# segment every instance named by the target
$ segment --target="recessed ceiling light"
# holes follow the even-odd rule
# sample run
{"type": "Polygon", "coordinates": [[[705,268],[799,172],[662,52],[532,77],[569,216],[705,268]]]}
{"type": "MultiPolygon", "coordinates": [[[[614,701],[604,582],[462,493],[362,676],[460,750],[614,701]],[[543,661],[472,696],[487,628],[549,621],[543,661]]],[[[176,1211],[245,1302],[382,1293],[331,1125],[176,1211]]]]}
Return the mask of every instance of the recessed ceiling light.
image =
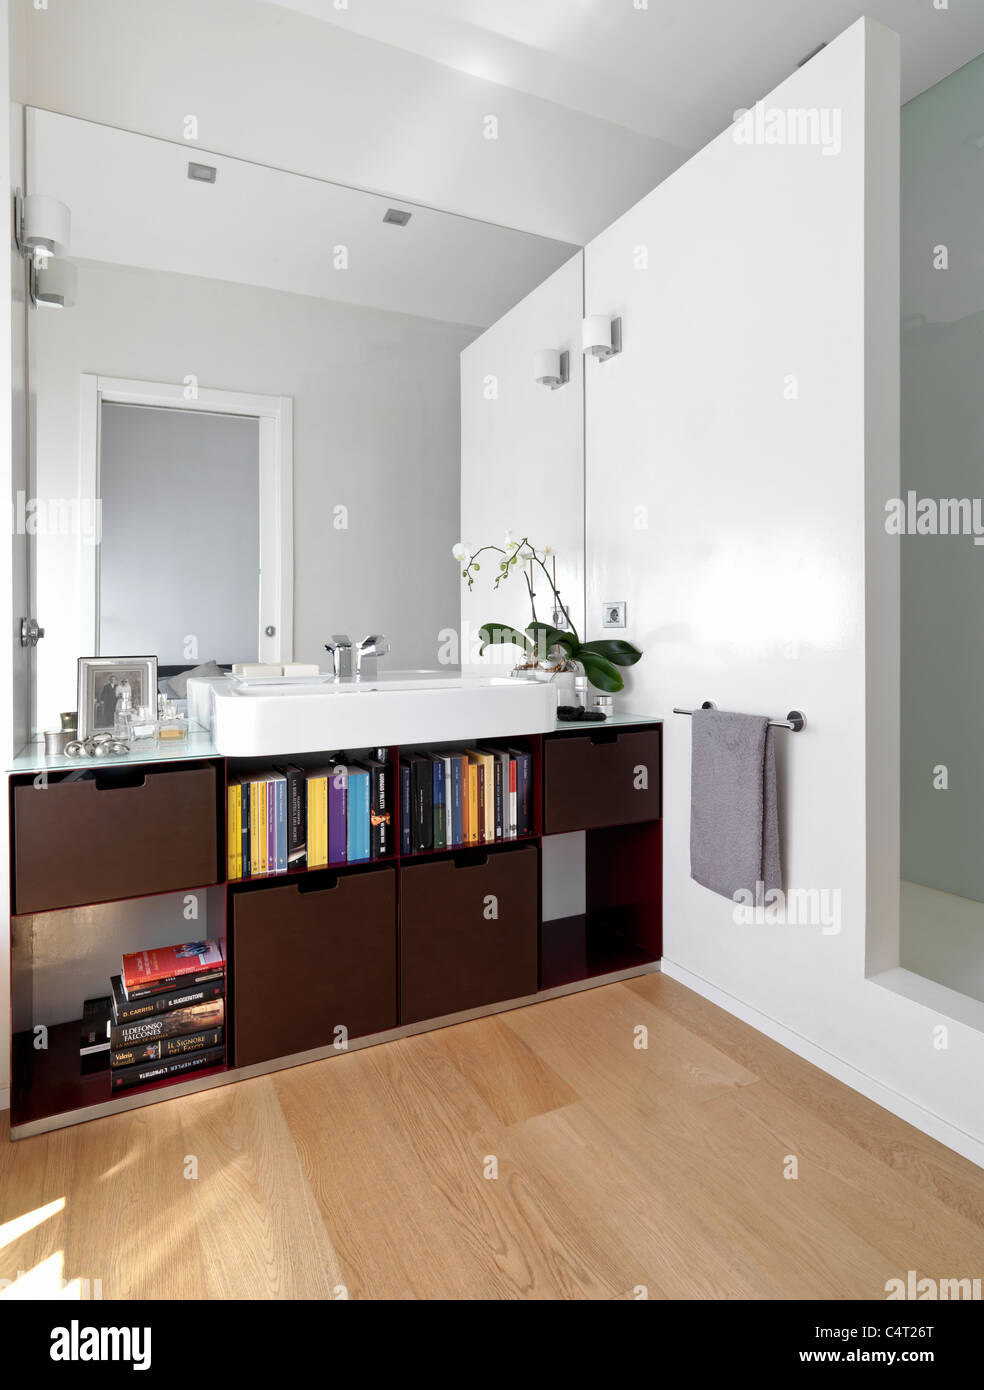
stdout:
{"type": "Polygon", "coordinates": [[[406,226],[411,219],[412,214],[406,211],[393,208],[389,208],[385,214],[383,220],[386,223],[401,226],[406,226]]]}
{"type": "Polygon", "coordinates": [[[189,162],[187,173],[187,177],[192,180],[206,183],[215,184],[217,173],[216,167],[194,162],[189,162]]]}

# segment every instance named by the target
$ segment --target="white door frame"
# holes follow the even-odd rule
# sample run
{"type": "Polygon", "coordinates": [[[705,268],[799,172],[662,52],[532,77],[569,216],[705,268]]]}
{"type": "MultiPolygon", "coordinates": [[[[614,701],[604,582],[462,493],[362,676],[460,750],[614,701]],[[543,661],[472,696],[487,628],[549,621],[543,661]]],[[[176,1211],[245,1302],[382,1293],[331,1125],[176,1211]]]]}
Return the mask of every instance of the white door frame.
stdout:
{"type": "MultiPolygon", "coordinates": [[[[285,663],[293,659],[293,505],[292,398],[235,392],[181,384],[150,382],[85,374],[81,376],[80,458],[79,493],[83,508],[97,505],[101,485],[99,473],[101,405],[107,402],[253,417],[259,420],[259,472],[260,602],[258,616],[258,660],[285,663]],[[274,636],[267,636],[267,627],[274,628],[274,636]]],[[[82,631],[92,637],[90,650],[99,655],[99,545],[80,547],[80,603],[82,631]]]]}

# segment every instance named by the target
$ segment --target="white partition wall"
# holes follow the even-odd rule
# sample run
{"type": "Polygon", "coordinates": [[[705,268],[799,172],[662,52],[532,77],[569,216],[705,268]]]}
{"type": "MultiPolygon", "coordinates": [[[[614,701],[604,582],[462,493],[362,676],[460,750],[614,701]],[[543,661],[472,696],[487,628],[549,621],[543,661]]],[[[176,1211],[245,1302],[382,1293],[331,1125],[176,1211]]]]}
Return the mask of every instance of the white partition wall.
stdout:
{"type": "Polygon", "coordinates": [[[751,125],[727,130],[586,249],[586,313],[623,316],[624,353],[606,364],[588,363],[586,384],[588,635],[599,638],[602,601],[627,600],[630,637],[646,654],[630,675],[625,709],[665,716],[664,969],[976,1160],[984,1159],[984,1033],[867,978],[867,969],[885,965],[898,903],[898,557],[878,529],[898,477],[899,58],[897,37],[861,20],[765,99],[751,125]],[[690,723],[670,711],[708,700],[725,709],[780,715],[800,707],[810,721],[803,734],[779,733],[786,890],[814,890],[806,924],[737,925],[732,904],[692,882],[689,869],[690,723]],[[949,1027],[949,1047],[940,1049],[934,1028],[949,1027]]]}
{"type": "MultiPolygon", "coordinates": [[[[468,546],[502,545],[507,529],[539,546],[550,545],[556,550],[558,584],[579,633],[583,636],[584,535],[583,366],[581,339],[583,257],[580,252],[463,351],[461,358],[461,538],[468,546]],[[553,390],[534,381],[534,357],[540,348],[569,352],[569,383],[553,390]]],[[[497,620],[523,629],[530,621],[529,597],[521,576],[514,573],[498,592],[492,591],[497,555],[484,556],[472,590],[462,596],[463,665],[475,665],[475,652],[466,646],[483,623],[497,620]]],[[[537,587],[538,618],[549,622],[552,604],[549,588],[542,576],[537,587]]],[[[511,665],[516,648],[491,654],[511,665]]]]}

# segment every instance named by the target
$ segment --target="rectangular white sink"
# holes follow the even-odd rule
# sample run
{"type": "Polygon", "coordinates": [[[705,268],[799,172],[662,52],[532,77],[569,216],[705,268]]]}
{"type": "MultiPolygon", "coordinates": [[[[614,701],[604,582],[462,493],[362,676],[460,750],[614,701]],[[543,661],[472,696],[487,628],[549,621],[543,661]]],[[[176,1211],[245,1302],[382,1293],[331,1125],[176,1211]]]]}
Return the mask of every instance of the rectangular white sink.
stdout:
{"type": "Polygon", "coordinates": [[[382,746],[448,742],[468,742],[547,732],[555,727],[557,700],[555,685],[548,681],[443,674],[439,672],[392,672],[370,681],[285,680],[282,685],[247,685],[230,679],[188,681],[189,715],[210,730],[218,754],[233,757],[276,756],[382,746]]]}

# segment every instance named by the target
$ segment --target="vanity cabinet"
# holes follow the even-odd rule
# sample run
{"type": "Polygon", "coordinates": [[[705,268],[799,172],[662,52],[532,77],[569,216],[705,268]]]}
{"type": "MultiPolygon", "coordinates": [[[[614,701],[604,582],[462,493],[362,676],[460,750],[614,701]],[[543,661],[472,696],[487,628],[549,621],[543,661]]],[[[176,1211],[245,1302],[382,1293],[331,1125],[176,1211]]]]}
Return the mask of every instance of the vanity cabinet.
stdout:
{"type": "MultiPolygon", "coordinates": [[[[396,833],[386,859],[227,880],[227,786],[256,766],[218,757],[213,747],[158,761],[120,758],[108,765],[51,766],[26,758],[10,773],[13,1050],[11,1136],[17,1138],[317,1058],[339,1057],[349,1050],[657,969],[661,950],[660,722],[621,717],[606,725],[558,725],[554,733],[512,736],[507,745],[529,754],[530,832],[520,839],[404,855],[396,833]],[[226,946],[225,1058],[193,1077],[161,1080],[127,1091],[112,1093],[109,1072],[84,1067],[80,1055],[82,1002],[108,994],[122,953],[194,938],[224,938],[226,946]],[[558,920],[544,920],[544,858],[553,835],[583,839],[584,911],[558,920]]],[[[395,830],[400,824],[400,748],[390,747],[395,830]]],[[[301,758],[314,767],[327,761],[327,752],[301,758]]]]}

